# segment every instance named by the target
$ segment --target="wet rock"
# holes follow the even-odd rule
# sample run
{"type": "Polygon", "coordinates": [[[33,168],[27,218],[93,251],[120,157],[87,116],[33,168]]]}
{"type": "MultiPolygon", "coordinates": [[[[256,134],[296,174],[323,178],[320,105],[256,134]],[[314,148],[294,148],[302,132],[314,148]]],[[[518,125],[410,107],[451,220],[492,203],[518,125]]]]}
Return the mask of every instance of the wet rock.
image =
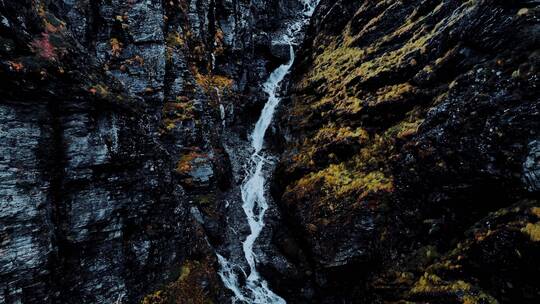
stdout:
{"type": "Polygon", "coordinates": [[[208,187],[213,180],[214,176],[213,166],[210,160],[207,155],[194,153],[190,153],[182,158],[178,164],[177,171],[181,175],[185,176],[184,181],[185,185],[189,187],[194,187],[199,188],[203,187],[208,187]]]}
{"type": "Polygon", "coordinates": [[[284,43],[272,43],[271,45],[271,49],[272,55],[279,59],[279,60],[283,62],[287,62],[290,58],[290,49],[288,44],[284,43]]]}
{"type": "Polygon", "coordinates": [[[134,43],[160,42],[164,40],[164,37],[162,28],[164,24],[163,16],[163,12],[160,1],[142,1],[135,4],[128,10],[127,15],[128,32],[133,39],[134,43]]]}
{"type": "MultiPolygon", "coordinates": [[[[317,302],[361,302],[370,303],[399,301],[428,302],[437,301],[427,295],[433,288],[415,297],[406,298],[386,275],[393,271],[404,275],[395,281],[421,277],[429,262],[415,254],[428,246],[444,256],[456,242],[471,240],[465,231],[488,214],[534,196],[531,187],[535,188],[536,161],[534,157],[538,128],[537,54],[532,50],[536,42],[526,42],[525,37],[538,37],[533,16],[538,14],[537,4],[525,3],[502,4],[495,1],[476,2],[470,5],[440,1],[416,1],[409,3],[383,3],[336,1],[321,1],[291,78],[290,101],[282,107],[281,120],[276,126],[284,152],[275,176],[274,195],[288,217],[287,222],[305,248],[316,274],[317,302]],[[375,291],[369,285],[382,282],[386,286],[375,291]],[[517,12],[526,5],[531,13],[517,12]]],[[[503,296],[494,288],[480,287],[485,294],[474,301],[521,302],[521,295],[503,296]]],[[[458,286],[427,276],[419,283],[416,291],[421,289],[422,282],[440,286],[437,295],[458,286]]],[[[482,281],[503,281],[506,275],[490,273],[482,281]]],[[[465,300],[456,296],[462,291],[457,289],[450,292],[448,302],[465,300]]],[[[521,264],[514,260],[510,273],[516,276],[521,264]]],[[[504,237],[508,242],[517,235],[513,232],[504,237]]],[[[479,297],[481,292],[478,288],[469,286],[479,297]]],[[[527,250],[533,250],[532,244],[526,244],[527,250]]],[[[507,256],[501,246],[501,255],[507,256]]]]}
{"type": "Polygon", "coordinates": [[[540,191],[540,141],[536,140],[529,143],[529,152],[525,161],[523,164],[523,179],[526,184],[529,191],[534,192],[540,191]]]}
{"type": "MultiPolygon", "coordinates": [[[[538,4],[533,1],[452,1],[372,2],[322,0],[296,61],[288,97],[270,135],[279,146],[267,151],[283,152],[272,188],[283,215],[269,209],[269,225],[261,234],[260,265],[271,286],[291,303],[467,302],[538,303],[537,266],[538,244],[537,194],[539,190],[538,147],[538,4]]],[[[240,205],[239,186],[245,174],[242,160],[249,158],[249,134],[266,98],[260,85],[275,66],[289,59],[288,47],[274,40],[303,4],[299,1],[100,1],[2,1],[0,7],[0,303],[96,303],[192,300],[223,303],[229,299],[216,273],[218,267],[213,248],[226,253],[242,250],[240,244],[248,229],[240,205]]]]}
{"type": "Polygon", "coordinates": [[[2,144],[0,195],[2,261],[0,291],[2,303],[40,303],[44,302],[70,303],[80,301],[92,303],[137,302],[145,295],[164,283],[177,278],[177,270],[188,256],[201,254],[211,256],[203,235],[195,233],[197,225],[189,212],[189,201],[173,179],[174,161],[158,141],[159,117],[153,115],[161,110],[151,103],[163,95],[166,59],[163,35],[159,30],[163,25],[161,4],[142,0],[131,10],[117,2],[88,7],[82,2],[68,3],[63,7],[56,3],[58,10],[45,5],[36,8],[32,3],[2,3],[0,12],[19,22],[8,30],[3,26],[0,36],[17,40],[17,50],[2,50],[0,76],[7,86],[2,86],[0,125],[2,144]],[[133,32],[117,29],[117,16],[129,11],[132,18],[133,32]],[[99,29],[92,23],[97,20],[104,20],[99,29]]]}
{"type": "Polygon", "coordinates": [[[291,4],[277,5],[278,1],[247,3],[231,1],[192,1],[188,2],[143,0],[127,1],[53,1],[46,2],[14,1],[0,4],[0,114],[1,141],[0,172],[0,245],[1,257],[0,302],[13,303],[70,303],[80,301],[91,303],[137,302],[146,294],[177,280],[187,260],[199,274],[189,278],[189,289],[181,279],[181,292],[195,291],[211,295],[213,302],[225,302],[224,290],[216,278],[215,257],[207,239],[218,244],[223,238],[222,198],[235,191],[228,154],[224,150],[219,104],[226,110],[226,120],[246,131],[256,116],[245,115],[262,104],[265,97],[259,84],[269,72],[268,62],[276,59],[269,53],[270,41],[253,37],[268,37],[280,30],[279,25],[292,15],[291,4]],[[192,158],[186,171],[178,175],[178,166],[187,150],[207,155],[192,158]]]}
{"type": "Polygon", "coordinates": [[[47,263],[53,253],[52,238],[48,226],[51,220],[48,214],[52,209],[47,202],[47,190],[50,185],[42,180],[39,171],[38,145],[46,130],[41,129],[39,121],[46,112],[41,112],[36,106],[31,112],[29,107],[3,104],[0,107],[0,147],[1,152],[0,163],[0,220],[2,224],[0,229],[2,254],[0,256],[0,272],[8,279],[0,281],[0,287],[3,292],[0,301],[8,303],[13,302],[20,302],[26,299],[37,302],[50,299],[51,295],[47,291],[49,285],[45,279],[51,273],[47,268],[47,263]],[[33,285],[33,292],[30,296],[25,292],[24,286],[33,285]]]}

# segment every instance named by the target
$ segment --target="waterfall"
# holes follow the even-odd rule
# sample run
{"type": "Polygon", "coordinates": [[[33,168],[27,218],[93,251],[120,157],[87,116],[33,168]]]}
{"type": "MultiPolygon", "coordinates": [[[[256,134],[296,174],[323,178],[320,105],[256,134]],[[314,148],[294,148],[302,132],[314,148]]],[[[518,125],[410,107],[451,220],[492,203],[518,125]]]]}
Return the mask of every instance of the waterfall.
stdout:
{"type": "Polygon", "coordinates": [[[221,95],[219,88],[216,87],[215,89],[220,111],[220,118],[222,123],[222,127],[225,128],[226,124],[226,115],[225,108],[222,102],[221,95]]]}
{"type": "Polygon", "coordinates": [[[271,123],[276,109],[281,99],[278,95],[280,84],[289,72],[295,60],[295,52],[294,47],[299,39],[303,28],[311,16],[319,0],[303,0],[304,9],[298,19],[288,25],[286,30],[276,42],[288,45],[290,54],[289,61],[273,71],[263,85],[263,90],[269,97],[251,135],[251,145],[252,153],[248,163],[249,168],[248,173],[241,186],[242,207],[247,218],[250,232],[242,244],[243,253],[249,267],[248,273],[238,265],[218,254],[218,260],[221,267],[219,274],[225,286],[234,293],[233,302],[260,304],[272,303],[281,304],[287,303],[269,288],[267,283],[260,275],[256,267],[257,256],[253,249],[255,242],[265,226],[264,217],[269,206],[265,194],[265,188],[266,180],[263,170],[265,163],[269,162],[268,157],[263,151],[265,133],[271,123]],[[238,274],[234,269],[239,269],[246,278],[244,287],[239,283],[238,274]]]}

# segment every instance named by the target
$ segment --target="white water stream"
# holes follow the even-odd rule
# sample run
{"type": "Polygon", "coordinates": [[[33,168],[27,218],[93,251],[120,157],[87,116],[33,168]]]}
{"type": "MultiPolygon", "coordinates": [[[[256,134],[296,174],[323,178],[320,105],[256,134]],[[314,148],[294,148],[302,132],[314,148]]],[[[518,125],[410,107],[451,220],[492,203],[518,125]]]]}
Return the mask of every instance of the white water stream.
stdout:
{"type": "Polygon", "coordinates": [[[233,303],[268,304],[266,303],[285,304],[285,300],[270,290],[266,281],[260,275],[256,267],[257,256],[253,249],[255,243],[265,225],[264,216],[269,206],[265,194],[266,179],[262,167],[269,161],[268,156],[262,152],[265,134],[272,120],[275,111],[281,99],[278,95],[280,84],[289,72],[294,62],[295,56],[294,48],[301,35],[302,30],[314,11],[319,0],[302,0],[304,9],[296,20],[287,26],[286,30],[279,39],[272,42],[289,45],[290,60],[272,72],[262,87],[269,97],[251,135],[251,142],[252,154],[248,163],[249,168],[248,173],[241,187],[242,207],[246,215],[250,230],[250,233],[242,244],[243,251],[249,268],[249,273],[238,265],[218,254],[218,258],[221,268],[219,274],[225,286],[233,292],[233,303]],[[240,269],[246,278],[244,286],[241,285],[235,269],[240,269]]]}

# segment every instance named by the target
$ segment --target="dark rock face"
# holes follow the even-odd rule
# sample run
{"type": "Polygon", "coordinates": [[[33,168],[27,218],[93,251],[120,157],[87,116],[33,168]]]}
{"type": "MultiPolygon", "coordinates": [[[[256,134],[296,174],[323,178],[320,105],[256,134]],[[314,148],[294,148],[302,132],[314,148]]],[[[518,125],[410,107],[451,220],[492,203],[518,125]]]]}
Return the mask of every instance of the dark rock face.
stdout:
{"type": "MultiPolygon", "coordinates": [[[[292,80],[290,102],[283,107],[279,128],[285,150],[275,180],[274,193],[301,248],[289,254],[309,261],[308,274],[299,280],[317,291],[317,301],[328,303],[347,302],[482,303],[531,303],[538,301],[540,288],[529,269],[536,271],[540,265],[528,259],[539,249],[533,234],[539,218],[533,215],[538,205],[537,149],[540,116],[538,98],[538,3],[528,1],[477,1],[463,2],[441,1],[384,2],[370,1],[322,1],[314,18],[292,80]],[[510,250],[515,243],[520,255],[510,250]],[[499,273],[491,267],[502,267],[499,273]]],[[[278,239],[278,246],[288,248],[287,242],[278,239]]]]}
{"type": "MultiPolygon", "coordinates": [[[[271,189],[281,210],[268,210],[268,224],[256,249],[260,271],[276,292],[290,303],[538,303],[540,296],[538,281],[540,245],[540,112],[538,100],[538,27],[539,9],[537,1],[322,1],[317,9],[297,59],[279,117],[270,131],[273,152],[282,153],[271,189]]],[[[104,1],[64,0],[0,1],[0,303],[186,303],[227,303],[229,296],[216,273],[218,269],[214,251],[234,251],[246,233],[245,217],[237,204],[249,131],[266,99],[260,85],[272,69],[288,59],[288,47],[271,41],[301,9],[301,1],[157,0],[104,1]]]]}
{"type": "MultiPolygon", "coordinates": [[[[298,2],[265,1],[249,3],[233,1],[5,1],[0,4],[0,96],[0,253],[0,303],[93,303],[134,302],[191,269],[191,275],[181,275],[179,281],[166,293],[171,300],[188,296],[202,300],[225,301],[223,288],[216,275],[217,264],[204,230],[218,231],[218,194],[231,187],[231,171],[228,157],[220,140],[223,125],[234,124],[244,134],[243,125],[254,122],[263,97],[258,85],[272,67],[284,59],[270,49],[273,30],[298,9],[298,2]]],[[[219,243],[220,234],[213,231],[211,240],[219,243]]]]}
{"type": "Polygon", "coordinates": [[[531,192],[536,192],[540,191],[540,143],[538,140],[531,141],[528,146],[529,150],[527,157],[523,165],[523,179],[527,186],[528,190],[531,192]]]}
{"type": "Polygon", "coordinates": [[[2,100],[2,180],[1,184],[2,278],[0,285],[2,303],[95,302],[133,301],[162,281],[174,278],[173,269],[193,253],[204,252],[204,244],[194,235],[197,225],[192,225],[184,193],[174,183],[171,174],[172,169],[168,155],[155,141],[152,129],[148,127],[152,119],[133,103],[119,104],[125,97],[100,83],[111,81],[97,72],[96,66],[86,66],[81,63],[93,64],[73,42],[61,22],[44,12],[47,19],[58,23],[58,33],[47,35],[41,34],[40,12],[28,3],[10,3],[1,8],[6,11],[3,33],[17,45],[33,45],[28,42],[37,39],[41,45],[34,45],[36,55],[18,49],[2,54],[3,73],[2,100]],[[55,46],[57,39],[65,43],[62,48],[55,46]],[[8,36],[18,30],[25,34],[8,36]]]}

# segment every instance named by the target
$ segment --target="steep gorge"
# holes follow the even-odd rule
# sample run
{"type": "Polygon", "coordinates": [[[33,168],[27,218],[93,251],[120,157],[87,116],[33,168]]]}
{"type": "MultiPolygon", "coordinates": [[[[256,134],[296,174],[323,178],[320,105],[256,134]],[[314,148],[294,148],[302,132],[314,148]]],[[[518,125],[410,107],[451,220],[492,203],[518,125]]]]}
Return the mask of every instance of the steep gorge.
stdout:
{"type": "MultiPolygon", "coordinates": [[[[288,27],[302,17],[307,2],[280,0],[259,1],[227,0],[97,0],[4,0],[0,6],[0,303],[230,303],[235,295],[223,284],[223,265],[217,255],[228,260],[237,285],[248,286],[251,266],[245,259],[245,239],[254,230],[247,222],[243,186],[252,169],[249,164],[253,152],[263,182],[257,190],[269,204],[262,229],[251,249],[260,278],[250,283],[264,284],[279,297],[260,298],[263,304],[285,300],[289,303],[537,303],[539,299],[540,247],[540,116],[538,97],[539,2],[534,0],[406,1],[374,1],[320,0],[308,27],[301,27],[294,43],[281,39],[288,27]],[[253,148],[251,134],[270,92],[263,85],[273,71],[290,62],[296,59],[282,82],[274,83],[279,105],[269,128],[253,148]]],[[[254,200],[253,217],[261,215],[261,196],[254,200]]],[[[249,294],[244,302],[255,303],[249,294]]]]}

